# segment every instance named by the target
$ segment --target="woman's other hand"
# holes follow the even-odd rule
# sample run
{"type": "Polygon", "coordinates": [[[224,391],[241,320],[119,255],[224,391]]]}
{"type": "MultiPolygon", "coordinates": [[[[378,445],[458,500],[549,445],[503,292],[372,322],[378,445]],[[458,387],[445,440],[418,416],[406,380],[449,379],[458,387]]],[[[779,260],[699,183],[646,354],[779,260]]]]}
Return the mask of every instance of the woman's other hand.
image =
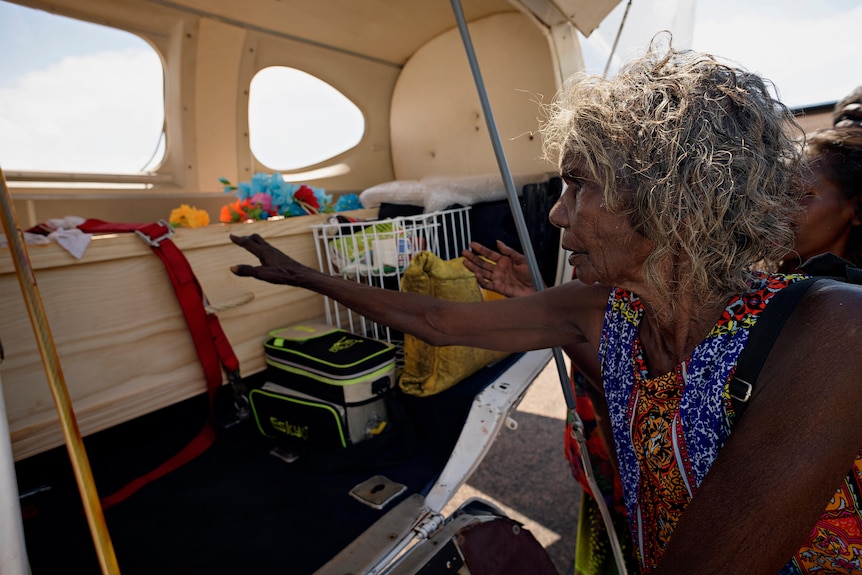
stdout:
{"type": "Polygon", "coordinates": [[[481,287],[494,291],[509,297],[513,297],[531,294],[536,291],[532,284],[531,276],[528,263],[525,256],[497,239],[498,252],[488,248],[476,242],[471,242],[470,249],[462,251],[465,266],[474,274],[481,287]]]}

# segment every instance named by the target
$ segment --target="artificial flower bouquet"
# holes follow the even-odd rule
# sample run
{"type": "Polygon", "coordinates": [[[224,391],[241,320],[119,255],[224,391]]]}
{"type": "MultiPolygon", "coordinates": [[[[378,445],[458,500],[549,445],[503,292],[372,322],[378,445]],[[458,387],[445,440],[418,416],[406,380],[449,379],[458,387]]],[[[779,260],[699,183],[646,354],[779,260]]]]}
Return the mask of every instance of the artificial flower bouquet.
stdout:
{"type": "Polygon", "coordinates": [[[219,220],[224,223],[234,223],[311,214],[336,212],[363,208],[356,193],[339,197],[338,201],[333,203],[332,196],[321,189],[302,184],[294,184],[286,182],[280,173],[256,173],[249,182],[241,182],[235,186],[225,178],[220,179],[226,193],[234,193],[238,199],[222,208],[219,220]]]}

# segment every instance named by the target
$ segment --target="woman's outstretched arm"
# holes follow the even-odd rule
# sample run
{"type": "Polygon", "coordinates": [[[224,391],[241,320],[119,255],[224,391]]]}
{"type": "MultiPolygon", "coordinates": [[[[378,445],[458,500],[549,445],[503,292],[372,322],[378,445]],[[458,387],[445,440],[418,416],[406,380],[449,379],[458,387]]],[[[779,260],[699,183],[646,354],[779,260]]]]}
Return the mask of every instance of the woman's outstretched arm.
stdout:
{"type": "Polygon", "coordinates": [[[261,265],[235,265],[230,268],[238,276],[251,277],[271,283],[301,287],[329,297],[372,320],[413,335],[433,345],[464,345],[513,352],[559,346],[588,339],[584,332],[593,331],[598,338],[607,290],[584,286],[569,286],[568,293],[556,293],[556,288],[525,297],[499,301],[468,303],[451,302],[424,295],[377,288],[325,274],[301,264],[256,235],[231,237],[232,241],[257,257],[261,265]]]}

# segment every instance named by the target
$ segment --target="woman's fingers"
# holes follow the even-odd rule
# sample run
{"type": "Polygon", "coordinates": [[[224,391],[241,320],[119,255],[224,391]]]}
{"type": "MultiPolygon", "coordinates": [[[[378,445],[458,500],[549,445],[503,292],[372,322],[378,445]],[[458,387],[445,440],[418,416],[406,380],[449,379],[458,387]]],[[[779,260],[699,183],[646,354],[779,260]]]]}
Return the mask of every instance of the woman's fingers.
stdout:
{"type": "Polygon", "coordinates": [[[520,252],[511,247],[499,240],[497,240],[498,249],[500,250],[500,258],[507,257],[511,259],[513,263],[518,263],[526,259],[524,255],[520,252]]]}
{"type": "Polygon", "coordinates": [[[235,265],[230,267],[231,272],[238,276],[253,276],[254,274],[253,270],[254,268],[253,266],[242,264],[244,265],[235,265]]]}
{"type": "Polygon", "coordinates": [[[246,236],[238,236],[230,234],[230,239],[236,244],[256,254],[260,251],[268,248],[275,249],[258,234],[257,233],[246,236]]]}
{"type": "Polygon", "coordinates": [[[232,241],[238,245],[245,247],[250,241],[253,236],[239,236],[232,234],[228,235],[232,241]]]}
{"type": "Polygon", "coordinates": [[[471,242],[470,248],[473,253],[486,258],[494,262],[498,261],[502,257],[500,253],[488,248],[483,245],[476,242],[471,242]]]}
{"type": "Polygon", "coordinates": [[[482,265],[482,260],[477,258],[473,259],[465,255],[463,263],[467,269],[477,275],[484,275],[485,271],[482,265]]]}

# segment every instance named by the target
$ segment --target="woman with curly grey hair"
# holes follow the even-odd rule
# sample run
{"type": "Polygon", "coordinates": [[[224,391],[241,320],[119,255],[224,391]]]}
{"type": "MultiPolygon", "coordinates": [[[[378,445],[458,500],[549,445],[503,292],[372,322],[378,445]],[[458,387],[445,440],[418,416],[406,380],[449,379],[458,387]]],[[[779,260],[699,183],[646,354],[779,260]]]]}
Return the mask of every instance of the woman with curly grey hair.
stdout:
{"type": "Polygon", "coordinates": [[[567,186],[549,217],[562,231],[562,243],[579,279],[522,297],[479,303],[457,303],[359,285],[305,267],[256,236],[231,238],[259,259],[259,265],[234,265],[234,274],[309,289],[333,298],[368,317],[437,345],[466,345],[514,352],[586,342],[598,356],[631,530],[643,573],[859,573],[862,554],[862,513],[859,508],[862,436],[857,414],[862,413],[862,354],[856,353],[862,343],[862,288],[829,280],[817,282],[797,305],[766,361],[744,418],[737,415],[729,396],[736,363],[759,316],[777,293],[805,276],[772,274],[751,268],[752,261],[776,262],[793,247],[803,189],[804,160],[794,140],[792,116],[760,77],[708,55],[673,49],[658,39],[646,55],[629,63],[613,79],[583,78],[567,84],[552,105],[542,128],[546,152],[558,166],[567,186]]]}
{"type": "Polygon", "coordinates": [[[777,261],[794,243],[792,223],[798,216],[803,191],[799,168],[799,152],[786,128],[794,125],[790,111],[770,97],[767,86],[759,76],[731,68],[706,55],[653,51],[647,58],[624,67],[612,82],[595,77],[582,80],[575,78],[551,107],[551,116],[543,128],[546,154],[557,159],[563,177],[579,162],[590,181],[600,182],[607,211],[626,217],[634,228],[654,243],[645,266],[645,280],[672,305],[678,295],[691,290],[704,295],[712,303],[722,303],[745,288],[750,278],[750,263],[758,260],[777,261]],[[675,266],[675,279],[659,271],[674,260],[688,261],[685,267],[675,266]]]}

